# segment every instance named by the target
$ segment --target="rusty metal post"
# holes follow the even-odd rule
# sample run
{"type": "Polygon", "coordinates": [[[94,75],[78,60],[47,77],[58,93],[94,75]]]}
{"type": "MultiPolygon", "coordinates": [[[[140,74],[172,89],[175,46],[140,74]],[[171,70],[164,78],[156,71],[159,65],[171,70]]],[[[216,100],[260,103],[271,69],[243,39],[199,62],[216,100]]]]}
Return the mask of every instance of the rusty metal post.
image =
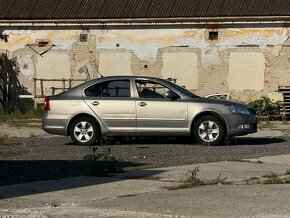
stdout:
{"type": "Polygon", "coordinates": [[[62,90],[64,93],[65,89],[65,80],[66,79],[62,78],[62,90]]]}
{"type": "Polygon", "coordinates": [[[33,86],[34,90],[33,88],[34,94],[33,92],[34,96],[34,109],[38,108],[37,107],[37,102],[35,98],[36,98],[37,94],[37,78],[33,78],[33,80],[34,88],[33,86]]]}
{"type": "Polygon", "coordinates": [[[37,90],[36,92],[37,88],[37,78],[33,78],[34,84],[34,97],[36,97],[37,93],[36,94],[37,90]]]}
{"type": "Polygon", "coordinates": [[[44,80],[40,79],[41,92],[41,96],[45,96],[44,95],[43,82],[43,81],[44,80]]]}

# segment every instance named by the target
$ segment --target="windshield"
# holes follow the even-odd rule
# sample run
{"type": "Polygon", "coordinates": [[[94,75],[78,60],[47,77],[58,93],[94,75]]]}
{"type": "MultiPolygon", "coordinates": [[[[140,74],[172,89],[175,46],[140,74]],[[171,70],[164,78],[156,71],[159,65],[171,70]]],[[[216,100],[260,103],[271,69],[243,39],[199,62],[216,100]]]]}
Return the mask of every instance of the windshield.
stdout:
{"type": "Polygon", "coordinates": [[[188,90],[180,86],[179,86],[176,84],[170,81],[168,81],[172,87],[173,87],[179,91],[191,97],[196,98],[200,98],[200,97],[194,94],[188,90]]]}

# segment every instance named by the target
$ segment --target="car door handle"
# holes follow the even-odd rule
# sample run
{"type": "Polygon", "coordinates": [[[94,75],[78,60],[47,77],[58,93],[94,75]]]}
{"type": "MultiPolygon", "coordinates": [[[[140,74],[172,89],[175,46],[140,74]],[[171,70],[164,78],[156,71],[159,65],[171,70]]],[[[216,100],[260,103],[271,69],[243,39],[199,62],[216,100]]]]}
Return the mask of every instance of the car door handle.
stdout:
{"type": "Polygon", "coordinates": [[[140,102],[138,105],[142,107],[146,106],[147,104],[144,102],[140,102]]]}
{"type": "Polygon", "coordinates": [[[92,105],[97,106],[100,104],[98,101],[95,101],[91,103],[92,105]]]}

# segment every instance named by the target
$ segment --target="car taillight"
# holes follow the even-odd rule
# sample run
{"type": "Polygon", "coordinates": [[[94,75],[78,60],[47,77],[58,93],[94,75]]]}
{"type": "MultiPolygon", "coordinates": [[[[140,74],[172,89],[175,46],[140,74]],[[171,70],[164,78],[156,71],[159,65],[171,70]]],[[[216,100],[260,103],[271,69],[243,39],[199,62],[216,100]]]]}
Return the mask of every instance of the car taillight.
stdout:
{"type": "Polygon", "coordinates": [[[49,111],[50,109],[50,101],[48,97],[45,97],[44,104],[44,109],[45,111],[49,111]]]}

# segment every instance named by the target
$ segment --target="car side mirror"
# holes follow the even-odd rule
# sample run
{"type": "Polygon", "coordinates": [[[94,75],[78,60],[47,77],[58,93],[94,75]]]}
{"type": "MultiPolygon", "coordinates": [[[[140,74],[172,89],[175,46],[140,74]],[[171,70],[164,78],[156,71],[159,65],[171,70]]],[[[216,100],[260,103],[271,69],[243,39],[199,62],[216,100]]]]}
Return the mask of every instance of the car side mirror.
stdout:
{"type": "Polygon", "coordinates": [[[168,90],[165,95],[165,97],[172,100],[172,101],[178,99],[179,97],[176,93],[170,90],[168,90]]]}

